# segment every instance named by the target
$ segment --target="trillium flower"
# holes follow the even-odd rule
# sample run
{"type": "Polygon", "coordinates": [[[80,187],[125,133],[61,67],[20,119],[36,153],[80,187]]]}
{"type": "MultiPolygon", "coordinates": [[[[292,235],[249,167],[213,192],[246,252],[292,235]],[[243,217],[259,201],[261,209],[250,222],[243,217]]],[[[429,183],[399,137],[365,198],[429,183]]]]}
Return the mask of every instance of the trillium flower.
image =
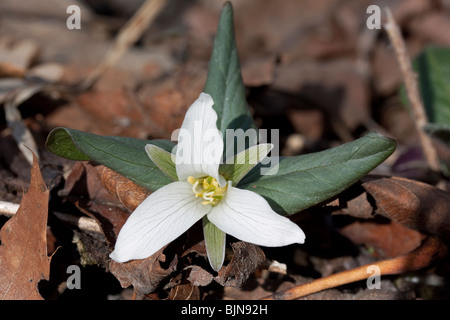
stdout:
{"type": "MultiPolygon", "coordinates": [[[[214,103],[210,95],[202,93],[188,110],[180,130],[180,137],[175,157],[176,176],[178,180],[160,188],[145,199],[130,216],[120,231],[114,250],[109,257],[118,262],[147,258],[178,237],[205,216],[214,225],[223,232],[243,241],[267,247],[275,247],[304,242],[305,236],[301,228],[287,218],[277,214],[263,197],[254,192],[237,188],[232,184],[237,182],[227,181],[219,172],[224,147],[221,133],[217,127],[217,115],[212,107],[214,103]]],[[[154,145],[147,145],[146,150],[150,157],[154,156],[154,145]]],[[[223,258],[219,265],[211,266],[218,271],[223,262],[223,258]]]]}

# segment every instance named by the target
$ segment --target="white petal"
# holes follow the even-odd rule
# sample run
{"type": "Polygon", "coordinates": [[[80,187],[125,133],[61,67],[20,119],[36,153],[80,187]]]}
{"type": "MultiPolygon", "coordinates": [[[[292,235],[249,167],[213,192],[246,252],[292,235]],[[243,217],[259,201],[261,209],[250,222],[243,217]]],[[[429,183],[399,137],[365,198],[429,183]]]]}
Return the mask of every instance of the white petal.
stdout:
{"type": "Polygon", "coordinates": [[[141,259],[146,258],[153,254],[167,244],[174,240],[205,215],[210,210],[210,206],[201,205],[202,200],[196,199],[192,191],[192,186],[187,182],[173,182],[159,189],[142,202],[130,216],[120,231],[113,251],[110,256],[114,260],[118,262],[124,262],[135,259],[141,259]]]}
{"type": "Polygon", "coordinates": [[[241,240],[262,246],[273,247],[283,246],[295,243],[303,243],[305,239],[303,231],[294,223],[287,218],[280,215],[274,212],[266,200],[261,196],[253,192],[232,187],[231,182],[229,182],[227,193],[220,203],[212,209],[207,216],[209,220],[221,230],[241,240]]]}
{"type": "MultiPolygon", "coordinates": [[[[176,151],[176,169],[179,181],[184,181],[190,176],[197,178],[204,176],[211,176],[219,181],[219,166],[222,158],[223,150],[223,139],[221,133],[217,127],[217,121],[218,117],[215,111],[212,107],[214,103],[210,95],[202,92],[199,97],[190,107],[186,113],[185,118],[181,127],[178,138],[179,139],[176,151]]],[[[222,186],[225,181],[222,180],[222,186]]]]}

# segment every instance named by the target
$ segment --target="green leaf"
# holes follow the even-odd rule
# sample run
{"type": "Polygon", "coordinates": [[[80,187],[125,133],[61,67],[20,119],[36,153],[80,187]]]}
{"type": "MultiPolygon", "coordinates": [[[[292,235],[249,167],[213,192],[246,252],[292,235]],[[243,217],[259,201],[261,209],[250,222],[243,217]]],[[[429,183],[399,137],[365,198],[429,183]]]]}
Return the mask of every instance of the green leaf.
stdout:
{"type": "Polygon", "coordinates": [[[227,181],[231,180],[233,183],[233,185],[237,185],[245,176],[249,172],[269,154],[273,147],[273,144],[260,144],[240,152],[231,159],[226,160],[225,163],[220,166],[219,170],[220,174],[224,176],[227,181]]]}
{"type": "Polygon", "coordinates": [[[176,166],[173,157],[176,155],[172,155],[172,153],[165,150],[160,147],[148,143],[145,147],[146,152],[154,164],[167,176],[174,181],[178,181],[178,178],[176,170],[176,166]]]}
{"type": "Polygon", "coordinates": [[[250,128],[256,128],[251,114],[246,102],[245,89],[242,79],[235,39],[233,20],[233,11],[231,3],[227,2],[223,8],[219,21],[213,49],[209,64],[209,69],[205,86],[204,91],[212,96],[214,103],[213,107],[218,116],[217,124],[218,128],[223,134],[224,140],[226,137],[226,129],[235,129],[239,128],[245,131],[250,128]]]}
{"type": "Polygon", "coordinates": [[[87,156],[76,147],[74,142],[70,134],[65,129],[61,128],[56,128],[52,130],[47,138],[46,144],[46,148],[53,153],[67,159],[78,161],[86,161],[91,159],[87,156]]]}
{"type": "Polygon", "coordinates": [[[254,168],[241,182],[237,187],[258,193],[266,199],[275,211],[281,214],[290,215],[327,200],[343,191],[364,176],[390,156],[397,146],[394,140],[381,136],[375,133],[371,133],[361,138],[338,147],[315,153],[291,157],[280,157],[278,167],[274,166],[265,176],[260,174],[261,165],[254,168]],[[271,175],[268,173],[276,173],[271,175]]]}
{"type": "Polygon", "coordinates": [[[171,151],[174,146],[173,142],[166,140],[154,140],[148,141],[126,137],[102,136],[66,128],[54,128],[47,137],[46,146],[48,150],[62,157],[72,160],[91,160],[103,165],[123,175],[136,183],[149,190],[154,191],[172,182],[150,159],[145,150],[145,144],[153,144],[158,146],[167,151],[171,151]]]}
{"type": "Polygon", "coordinates": [[[225,244],[226,234],[215,226],[215,225],[208,220],[207,216],[204,216],[202,220],[203,224],[203,228],[205,243],[208,259],[213,270],[218,271],[221,267],[223,263],[225,255],[225,244]]]}
{"type": "Polygon", "coordinates": [[[450,49],[442,47],[427,47],[419,56],[414,59],[413,67],[418,74],[419,88],[423,101],[429,122],[434,123],[450,125],[450,49]]]}

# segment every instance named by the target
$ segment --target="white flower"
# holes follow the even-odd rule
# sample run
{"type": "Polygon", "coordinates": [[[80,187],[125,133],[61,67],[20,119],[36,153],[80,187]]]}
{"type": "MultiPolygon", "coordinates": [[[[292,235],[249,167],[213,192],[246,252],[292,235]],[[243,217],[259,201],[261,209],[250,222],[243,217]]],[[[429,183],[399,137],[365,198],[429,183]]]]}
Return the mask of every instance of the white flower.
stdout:
{"type": "MultiPolygon", "coordinates": [[[[142,202],[131,215],[120,231],[114,250],[109,257],[118,262],[147,258],[178,237],[206,215],[209,221],[222,231],[244,241],[263,246],[275,247],[304,242],[305,236],[302,230],[287,218],[275,213],[266,200],[256,193],[234,187],[232,183],[219,174],[219,167],[223,151],[223,140],[220,132],[217,128],[217,115],[213,108],[213,101],[210,95],[202,93],[187,111],[180,133],[184,132],[183,141],[179,141],[175,163],[178,180],[158,189],[142,202]]],[[[152,145],[146,145],[146,150],[152,145]]]]}

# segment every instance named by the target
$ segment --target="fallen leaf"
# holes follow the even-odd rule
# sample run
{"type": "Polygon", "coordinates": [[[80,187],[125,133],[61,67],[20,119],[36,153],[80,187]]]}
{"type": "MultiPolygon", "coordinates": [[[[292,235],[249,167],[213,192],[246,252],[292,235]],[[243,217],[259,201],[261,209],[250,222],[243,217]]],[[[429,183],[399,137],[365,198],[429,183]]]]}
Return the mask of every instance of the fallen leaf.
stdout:
{"type": "Polygon", "coordinates": [[[294,100],[290,99],[285,101],[290,103],[292,108],[316,108],[325,112],[326,116],[334,130],[344,130],[337,126],[342,126],[351,131],[366,121],[370,117],[369,106],[369,93],[367,87],[366,80],[357,70],[354,63],[346,59],[343,59],[324,63],[296,61],[280,64],[276,69],[273,83],[271,89],[280,92],[294,96],[294,100]]]}
{"type": "Polygon", "coordinates": [[[33,166],[31,172],[31,182],[27,193],[23,196],[21,204],[16,214],[6,222],[0,232],[0,298],[3,300],[39,300],[43,299],[38,290],[38,282],[43,279],[49,280],[50,264],[51,257],[47,257],[47,223],[49,192],[42,177],[36,157],[34,156],[33,166]]]}
{"type": "Polygon", "coordinates": [[[2,61],[0,61],[0,77],[23,77],[29,67],[33,61],[38,55],[39,48],[35,42],[30,40],[23,40],[21,42],[6,46],[4,42],[0,44],[0,56],[2,57],[2,61]]]}
{"type": "Polygon", "coordinates": [[[267,56],[269,57],[253,58],[248,61],[244,61],[242,65],[242,74],[243,80],[245,85],[249,87],[255,87],[267,85],[270,85],[273,80],[273,76],[275,64],[275,57],[271,56],[267,56]]]}
{"type": "MultiPolygon", "coordinates": [[[[356,218],[366,219],[370,219],[374,217],[373,214],[374,209],[372,205],[367,198],[367,193],[361,188],[359,184],[356,184],[345,191],[346,196],[348,194],[352,196],[350,199],[345,199],[342,194],[338,202],[341,209],[333,214],[342,214],[349,215],[356,218]],[[353,189],[358,189],[354,192],[353,189]],[[356,191],[357,195],[354,194],[356,191]]],[[[329,204],[329,205],[333,205],[333,202],[329,204]]]]}
{"type": "Polygon", "coordinates": [[[266,258],[264,252],[257,246],[250,243],[239,241],[231,244],[234,253],[233,257],[228,265],[222,267],[215,279],[220,285],[226,286],[241,287],[248,278],[266,258]]]}
{"type": "Polygon", "coordinates": [[[139,204],[148,197],[151,193],[150,191],[136,184],[127,178],[104,166],[97,166],[96,168],[103,186],[112,194],[116,196],[119,201],[130,211],[134,211],[139,204]]]}
{"type": "Polygon", "coordinates": [[[109,264],[111,273],[118,279],[123,289],[132,285],[137,294],[147,294],[155,291],[162,281],[175,271],[177,267],[178,259],[176,255],[165,269],[162,264],[166,265],[166,256],[163,252],[165,248],[163,248],[148,258],[140,260],[133,260],[123,263],[118,263],[111,259],[110,266],[109,264]]]}
{"type": "Polygon", "coordinates": [[[44,86],[31,84],[25,88],[18,91],[12,92],[7,97],[4,104],[5,116],[8,126],[12,130],[12,135],[16,141],[19,148],[29,163],[33,164],[33,158],[30,154],[29,149],[33,150],[33,154],[35,153],[39,160],[37,144],[31,132],[24,123],[21,113],[18,109],[19,105],[41,90],[44,86]]]}
{"type": "Polygon", "coordinates": [[[189,274],[187,279],[194,285],[197,286],[206,286],[210,284],[214,278],[211,273],[200,267],[195,265],[191,266],[189,266],[185,269],[189,270],[189,274]]]}
{"type": "Polygon", "coordinates": [[[58,192],[58,195],[65,198],[70,201],[74,202],[78,209],[98,222],[109,244],[113,245],[121,228],[129,216],[129,213],[119,200],[107,190],[104,187],[98,175],[98,167],[88,162],[77,162],[74,166],[66,181],[64,188],[58,192]]]}
{"type": "Polygon", "coordinates": [[[443,237],[448,240],[450,233],[450,194],[436,187],[418,181],[397,177],[366,177],[363,181],[362,185],[367,192],[374,198],[376,205],[376,213],[396,221],[408,228],[422,232],[426,234],[443,237]]]}
{"type": "Polygon", "coordinates": [[[351,240],[354,244],[363,244],[371,248],[375,249],[375,255],[384,258],[392,258],[412,251],[420,245],[424,237],[420,232],[404,227],[400,223],[393,221],[380,221],[380,219],[372,219],[370,220],[356,221],[340,229],[340,233],[351,240]]]}
{"type": "Polygon", "coordinates": [[[200,291],[198,287],[191,283],[182,283],[172,288],[167,299],[170,300],[200,300],[200,291]]]}
{"type": "Polygon", "coordinates": [[[328,289],[337,287],[346,284],[367,279],[372,275],[367,272],[368,268],[374,265],[379,267],[379,276],[403,274],[403,273],[416,271],[428,266],[435,261],[444,257],[447,255],[447,247],[440,239],[433,237],[427,237],[418,248],[407,254],[390,259],[382,260],[358,267],[333,274],[329,276],[317,279],[307,283],[303,283],[264,298],[264,300],[281,300],[296,299],[328,289]]]}

